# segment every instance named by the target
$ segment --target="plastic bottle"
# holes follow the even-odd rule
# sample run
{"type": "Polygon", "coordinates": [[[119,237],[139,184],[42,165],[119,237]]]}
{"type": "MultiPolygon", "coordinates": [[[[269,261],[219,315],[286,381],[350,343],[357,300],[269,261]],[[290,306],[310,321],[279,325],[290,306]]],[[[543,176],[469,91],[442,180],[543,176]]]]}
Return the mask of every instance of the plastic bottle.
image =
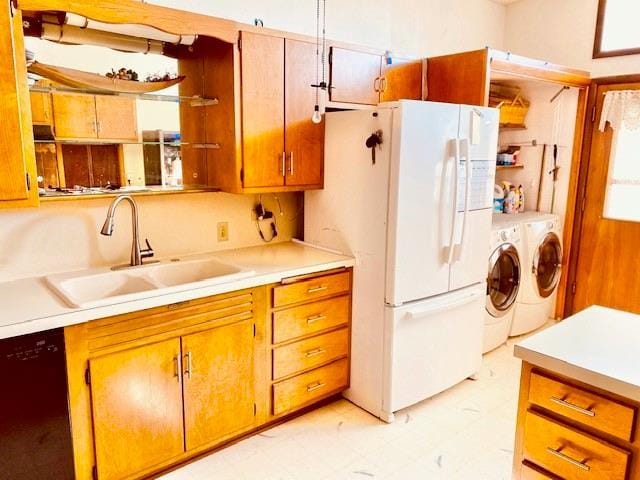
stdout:
{"type": "Polygon", "coordinates": [[[494,185],[493,207],[494,213],[503,213],[504,209],[504,199],[505,195],[502,187],[498,185],[494,185]]]}
{"type": "Polygon", "coordinates": [[[515,187],[511,186],[508,193],[505,197],[504,204],[504,213],[511,214],[515,213],[517,210],[516,202],[517,204],[517,197],[515,187]]]}
{"type": "Polygon", "coordinates": [[[523,212],[525,211],[525,198],[524,189],[522,185],[519,185],[518,189],[519,199],[518,212],[522,213],[523,212]]]}

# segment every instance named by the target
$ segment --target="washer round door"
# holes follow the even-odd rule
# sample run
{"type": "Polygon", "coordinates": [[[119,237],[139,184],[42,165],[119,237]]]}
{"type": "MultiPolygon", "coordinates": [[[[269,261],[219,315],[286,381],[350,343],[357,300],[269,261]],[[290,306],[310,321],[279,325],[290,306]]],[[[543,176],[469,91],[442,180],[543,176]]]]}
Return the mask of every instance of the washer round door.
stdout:
{"type": "Polygon", "coordinates": [[[521,276],[521,266],[518,253],[513,244],[501,244],[492,254],[489,260],[489,268],[487,282],[487,297],[486,308],[490,315],[494,317],[501,317],[507,314],[515,302],[519,288],[521,276]]]}
{"type": "Polygon", "coordinates": [[[545,235],[538,247],[533,259],[533,274],[538,293],[543,298],[547,298],[553,293],[560,280],[562,259],[562,248],[560,240],[555,233],[551,232],[545,235]]]}

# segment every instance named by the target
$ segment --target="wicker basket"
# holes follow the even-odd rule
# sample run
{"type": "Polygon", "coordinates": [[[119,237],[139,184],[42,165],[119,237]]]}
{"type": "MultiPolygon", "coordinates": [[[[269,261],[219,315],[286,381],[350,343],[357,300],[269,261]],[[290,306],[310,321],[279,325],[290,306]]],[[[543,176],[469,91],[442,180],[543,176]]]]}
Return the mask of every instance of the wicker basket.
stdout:
{"type": "Polygon", "coordinates": [[[528,111],[530,103],[522,97],[520,89],[514,87],[492,84],[490,89],[489,106],[500,109],[500,126],[524,127],[526,115],[528,111]]]}

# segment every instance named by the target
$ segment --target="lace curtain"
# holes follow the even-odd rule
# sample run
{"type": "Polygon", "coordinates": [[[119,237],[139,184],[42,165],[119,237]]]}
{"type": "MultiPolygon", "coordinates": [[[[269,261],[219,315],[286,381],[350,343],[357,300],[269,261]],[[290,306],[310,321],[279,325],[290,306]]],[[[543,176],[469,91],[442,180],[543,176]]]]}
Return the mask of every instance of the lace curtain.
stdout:
{"type": "Polygon", "coordinates": [[[640,128],[640,90],[617,90],[606,92],[599,126],[600,131],[605,131],[606,123],[609,122],[614,131],[618,131],[623,127],[627,130],[636,130],[640,128]]]}

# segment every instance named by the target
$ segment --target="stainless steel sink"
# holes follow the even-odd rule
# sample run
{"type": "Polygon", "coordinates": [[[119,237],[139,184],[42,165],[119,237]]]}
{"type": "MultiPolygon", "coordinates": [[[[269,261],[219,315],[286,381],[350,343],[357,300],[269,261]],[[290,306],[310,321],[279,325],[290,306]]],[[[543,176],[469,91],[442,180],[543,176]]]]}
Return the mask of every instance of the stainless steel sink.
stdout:
{"type": "Polygon", "coordinates": [[[153,296],[224,283],[254,275],[254,271],[235,266],[210,257],[195,259],[178,259],[114,271],[107,268],[51,275],[46,277],[47,284],[65,300],[71,307],[88,308],[147,298],[153,296]]]}

